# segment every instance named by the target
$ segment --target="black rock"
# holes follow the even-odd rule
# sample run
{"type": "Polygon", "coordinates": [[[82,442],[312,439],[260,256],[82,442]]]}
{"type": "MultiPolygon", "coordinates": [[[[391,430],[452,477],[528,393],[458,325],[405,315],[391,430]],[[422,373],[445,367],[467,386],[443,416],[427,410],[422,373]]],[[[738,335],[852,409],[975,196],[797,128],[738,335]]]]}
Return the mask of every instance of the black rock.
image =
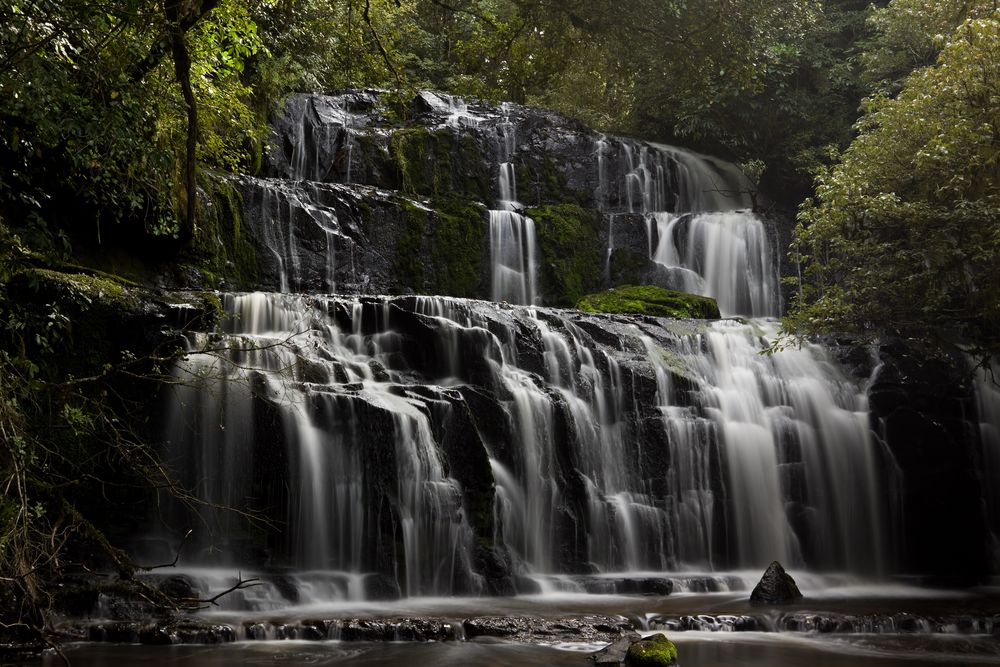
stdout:
{"type": "Polygon", "coordinates": [[[624,635],[619,639],[591,656],[594,663],[598,665],[620,665],[624,663],[627,652],[632,643],[640,640],[642,638],[638,633],[632,632],[624,635]]]}
{"type": "Polygon", "coordinates": [[[803,598],[802,594],[797,587],[793,578],[787,573],[779,562],[774,561],[769,566],[758,583],[753,590],[750,597],[751,603],[768,604],[784,604],[803,598]]]}

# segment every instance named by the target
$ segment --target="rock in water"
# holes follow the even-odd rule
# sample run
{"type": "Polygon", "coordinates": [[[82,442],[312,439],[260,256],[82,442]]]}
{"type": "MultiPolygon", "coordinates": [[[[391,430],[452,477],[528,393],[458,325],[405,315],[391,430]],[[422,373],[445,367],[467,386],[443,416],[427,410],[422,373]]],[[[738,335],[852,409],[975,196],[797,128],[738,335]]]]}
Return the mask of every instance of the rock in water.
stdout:
{"type": "Polygon", "coordinates": [[[772,604],[780,604],[789,603],[803,597],[794,580],[784,569],[779,562],[773,561],[767,569],[751,594],[750,599],[751,603],[772,604]]]}
{"type": "Polygon", "coordinates": [[[627,651],[625,663],[627,667],[660,667],[666,665],[674,665],[677,661],[677,648],[664,634],[658,634],[632,644],[627,651]]]}
{"type": "Polygon", "coordinates": [[[632,632],[623,636],[592,656],[590,657],[596,665],[606,665],[619,666],[625,661],[628,650],[632,644],[641,640],[641,636],[638,633],[632,632]]]}

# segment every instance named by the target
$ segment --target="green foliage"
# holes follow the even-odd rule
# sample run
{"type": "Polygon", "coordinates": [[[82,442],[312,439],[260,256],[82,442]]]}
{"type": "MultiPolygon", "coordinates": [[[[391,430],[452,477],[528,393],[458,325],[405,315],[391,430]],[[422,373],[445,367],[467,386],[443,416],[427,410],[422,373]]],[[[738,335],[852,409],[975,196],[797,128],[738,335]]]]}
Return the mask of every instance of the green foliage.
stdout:
{"type": "Polygon", "coordinates": [[[951,34],[968,18],[984,18],[996,11],[996,4],[991,0],[937,0],[933,3],[922,0],[893,0],[888,5],[873,12],[868,21],[873,36],[868,40],[862,57],[865,81],[874,89],[889,93],[898,92],[905,77],[915,69],[932,65],[951,34]]]}
{"type": "Polygon", "coordinates": [[[580,311],[599,313],[636,314],[657,317],[697,319],[718,319],[720,315],[717,303],[714,299],[652,286],[630,286],[626,285],[603,292],[588,295],[580,300],[576,306],[580,311]]]}
{"type": "MultiPolygon", "coordinates": [[[[12,219],[45,231],[49,247],[60,229],[74,239],[113,243],[117,236],[179,236],[182,231],[176,214],[186,197],[179,179],[185,143],[187,116],[170,60],[161,52],[168,26],[160,4],[146,0],[124,0],[105,5],[75,0],[56,3],[15,0],[0,8],[0,207],[12,219]]],[[[251,108],[251,92],[242,78],[246,62],[260,52],[261,44],[246,3],[224,0],[194,23],[184,37],[192,62],[192,83],[200,104],[199,155],[204,164],[231,169],[250,160],[246,150],[263,136],[265,116],[251,108]]]]}
{"type": "Polygon", "coordinates": [[[535,222],[541,258],[540,282],[546,303],[552,305],[571,306],[586,294],[600,286],[603,264],[603,248],[598,237],[598,214],[574,204],[556,204],[528,210],[525,214],[535,222]]]}
{"type": "Polygon", "coordinates": [[[677,648],[664,634],[657,634],[632,644],[627,651],[625,664],[629,667],[661,667],[665,665],[671,665],[677,663],[677,648]]]}
{"type": "Polygon", "coordinates": [[[898,98],[877,97],[866,103],[866,113],[858,125],[859,135],[835,166],[820,173],[815,201],[806,202],[800,213],[794,249],[804,277],[785,327],[795,334],[843,331],[874,335],[901,331],[938,345],[952,343],[962,338],[986,355],[1000,353],[1000,276],[996,271],[1000,255],[1000,13],[987,18],[966,20],[947,40],[936,65],[918,70],[906,78],[898,98]]]}

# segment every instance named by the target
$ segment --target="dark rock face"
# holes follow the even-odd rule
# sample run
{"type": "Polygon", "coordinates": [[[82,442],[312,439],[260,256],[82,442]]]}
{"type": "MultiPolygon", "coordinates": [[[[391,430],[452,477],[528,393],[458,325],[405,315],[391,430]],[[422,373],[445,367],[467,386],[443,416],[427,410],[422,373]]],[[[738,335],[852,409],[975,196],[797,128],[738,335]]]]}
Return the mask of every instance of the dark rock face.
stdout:
{"type": "Polygon", "coordinates": [[[625,661],[627,653],[631,645],[640,639],[640,635],[636,633],[631,633],[612,643],[607,647],[591,656],[594,664],[599,665],[617,666],[623,664],[625,661]]]}
{"type": "Polygon", "coordinates": [[[886,445],[899,471],[897,482],[903,510],[903,541],[899,550],[906,571],[922,574],[944,583],[967,585],[980,581],[990,573],[990,549],[978,463],[979,433],[973,392],[967,361],[961,358],[930,358],[899,340],[891,340],[878,347],[878,362],[869,389],[872,427],[886,445]]]}
{"type": "MultiPolygon", "coordinates": [[[[501,163],[511,163],[518,202],[535,216],[540,244],[540,275],[543,303],[572,306],[583,293],[621,284],[649,284],[676,288],[667,272],[648,257],[659,239],[642,212],[655,204],[657,210],[673,210],[691,186],[683,181],[686,167],[666,148],[635,140],[602,135],[556,113],[512,104],[488,105],[423,91],[413,100],[413,119],[403,126],[382,118],[380,92],[350,91],[333,95],[293,95],[277,118],[261,177],[236,177],[258,266],[257,283],[243,288],[351,294],[419,293],[481,298],[490,296],[487,212],[502,195],[497,176],[501,163]],[[665,189],[651,202],[626,175],[637,169],[668,174],[665,189]],[[566,244],[572,245],[572,261],[565,252],[566,244]]],[[[709,173],[730,178],[726,164],[699,155],[709,173]]]]}
{"type": "Polygon", "coordinates": [[[750,599],[751,603],[766,604],[785,604],[802,598],[802,594],[797,587],[793,578],[787,574],[780,563],[774,561],[769,566],[760,580],[751,593],[750,599]]]}

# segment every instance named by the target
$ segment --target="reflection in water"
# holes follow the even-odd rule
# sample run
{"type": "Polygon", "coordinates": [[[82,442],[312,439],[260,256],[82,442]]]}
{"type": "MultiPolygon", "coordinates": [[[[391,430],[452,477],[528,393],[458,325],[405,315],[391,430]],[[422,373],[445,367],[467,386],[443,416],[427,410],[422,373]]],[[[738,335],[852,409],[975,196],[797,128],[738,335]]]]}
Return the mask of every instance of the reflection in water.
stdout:
{"type": "MultiPolygon", "coordinates": [[[[441,667],[474,665],[478,667],[582,667],[591,663],[586,659],[593,646],[565,644],[548,646],[469,642],[428,644],[309,642],[268,642],[223,646],[188,646],[166,647],[79,645],[66,651],[74,667],[118,667],[123,664],[182,665],[189,667],[221,667],[231,665],[325,665],[409,667],[417,661],[441,667]]],[[[997,641],[989,637],[946,637],[930,639],[902,635],[874,638],[828,639],[814,636],[798,637],[742,633],[736,634],[679,633],[671,636],[677,645],[684,667],[718,667],[726,665],[781,667],[916,667],[1000,664],[997,641]]],[[[54,656],[48,656],[42,664],[56,666],[62,662],[54,656]]]]}

